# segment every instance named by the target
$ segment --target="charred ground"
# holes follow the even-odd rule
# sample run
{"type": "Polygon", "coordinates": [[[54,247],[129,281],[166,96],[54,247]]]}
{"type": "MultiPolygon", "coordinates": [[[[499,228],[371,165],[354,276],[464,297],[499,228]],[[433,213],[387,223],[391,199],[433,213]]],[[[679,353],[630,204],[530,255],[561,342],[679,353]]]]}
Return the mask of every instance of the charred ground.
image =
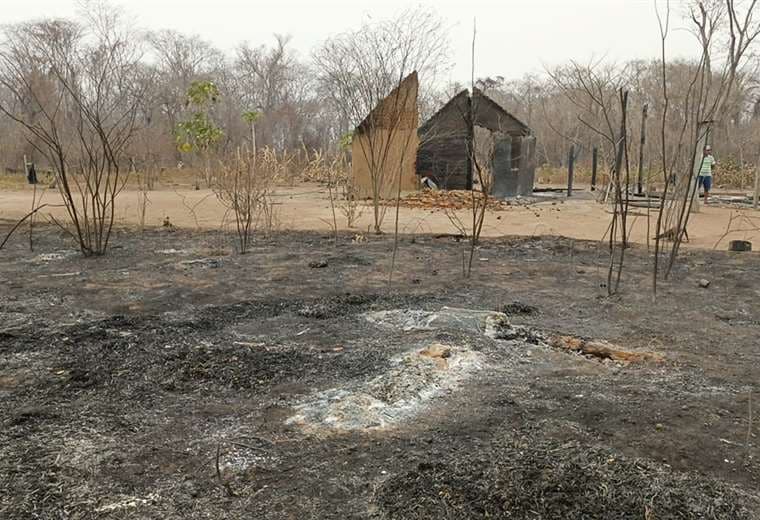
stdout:
{"type": "Polygon", "coordinates": [[[451,237],[404,236],[393,288],[386,285],[392,237],[333,238],[316,234],[283,233],[258,241],[250,255],[231,255],[226,248],[230,238],[214,233],[119,231],[109,256],[82,260],[53,227],[38,234],[34,253],[19,238],[0,254],[0,518],[473,518],[760,518],[757,436],[750,431],[749,396],[760,375],[758,336],[760,332],[760,271],[756,256],[687,250],[654,304],[650,292],[650,264],[645,247],[630,249],[622,295],[605,297],[605,254],[598,244],[557,238],[486,240],[478,252],[474,278],[464,281],[461,275],[462,244],[451,237]],[[484,360],[486,368],[426,402],[415,417],[386,428],[352,431],[310,430],[288,422],[297,406],[316,392],[351,385],[386,373],[400,354],[429,341],[466,347],[484,360]],[[658,352],[665,362],[623,366],[538,346],[518,346],[463,329],[393,330],[368,322],[363,313],[392,309],[437,310],[443,306],[504,311],[514,323],[545,332],[606,340],[632,351],[658,352]]]}

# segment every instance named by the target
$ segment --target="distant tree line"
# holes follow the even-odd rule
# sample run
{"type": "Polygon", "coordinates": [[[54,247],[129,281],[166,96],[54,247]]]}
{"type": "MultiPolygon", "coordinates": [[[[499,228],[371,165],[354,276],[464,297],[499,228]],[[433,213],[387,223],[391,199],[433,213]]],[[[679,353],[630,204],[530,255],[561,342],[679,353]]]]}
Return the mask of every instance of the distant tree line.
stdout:
{"type": "MultiPolygon", "coordinates": [[[[501,77],[481,78],[477,85],[530,127],[537,136],[537,154],[539,164],[558,167],[566,166],[570,146],[575,145],[577,160],[586,166],[590,163],[592,149],[596,146],[609,165],[614,157],[614,145],[595,129],[606,126],[602,112],[593,100],[592,96],[609,103],[609,118],[614,121],[619,120],[619,107],[616,102],[618,89],[629,90],[630,135],[639,135],[644,104],[648,107],[649,124],[647,128],[645,162],[652,161],[652,168],[658,168],[658,155],[662,145],[662,137],[657,120],[662,115],[664,108],[661,60],[644,61],[639,60],[620,64],[594,63],[586,64],[572,63],[552,69],[541,75],[529,74],[518,80],[507,80],[501,77]]],[[[714,149],[721,159],[737,166],[755,166],[760,150],[760,78],[756,61],[752,66],[738,72],[736,83],[726,101],[723,112],[712,128],[710,138],[714,149]]],[[[666,64],[671,106],[684,106],[690,91],[690,83],[697,74],[698,61],[678,60],[666,64]]],[[[677,135],[684,122],[684,111],[669,110],[664,144],[671,147],[677,146],[677,135]]],[[[632,139],[630,155],[638,157],[639,141],[632,139]]]]}
{"type": "MultiPolygon", "coordinates": [[[[97,86],[97,94],[124,103],[132,121],[120,160],[168,167],[202,160],[179,145],[182,125],[197,112],[187,95],[193,84],[212,82],[219,96],[204,109],[204,115],[222,132],[214,144],[219,153],[230,153],[251,139],[251,126],[244,114],[257,114],[254,132],[257,146],[283,151],[337,149],[341,140],[361,119],[360,113],[372,107],[358,107],[350,90],[350,76],[368,78],[367,71],[340,70],[342,64],[373,63],[364,56],[352,61],[344,54],[350,50],[375,53],[382,66],[375,85],[393,85],[395,69],[420,65],[420,121],[424,121],[464,85],[442,83],[441,73],[451,69],[449,43],[445,24],[432,13],[415,10],[397,17],[393,30],[400,31],[397,41],[374,41],[362,47],[362,34],[366,27],[333,37],[306,56],[294,50],[289,36],[274,35],[268,44],[243,43],[227,55],[199,36],[165,30],[145,32],[128,24],[125,17],[113,15],[108,22],[123,42],[122,62],[119,78],[110,70],[108,81],[97,86]],[[406,37],[426,40],[414,48],[428,55],[414,57],[415,63],[381,63],[386,48],[409,41],[406,37]]],[[[661,61],[656,60],[611,64],[606,62],[572,63],[510,81],[501,77],[480,78],[476,84],[534,130],[539,164],[564,166],[570,146],[575,144],[581,164],[590,160],[593,146],[611,163],[615,148],[596,130],[602,121],[592,96],[615,98],[620,87],[630,91],[629,111],[636,115],[647,104],[650,118],[657,119],[663,110],[661,61]]],[[[55,106],[65,85],[55,73],[56,59],[94,40],[92,26],[105,22],[92,15],[73,20],[34,20],[3,27],[0,45],[0,106],[5,107],[6,117],[0,116],[0,167],[19,170],[24,154],[46,168],[55,169],[54,159],[41,152],[40,136],[25,131],[9,114],[36,123],[48,113],[61,116],[71,107],[55,106]]],[[[710,136],[717,155],[738,165],[754,163],[760,151],[760,59],[749,49],[737,76],[710,136]]],[[[689,84],[700,64],[697,59],[667,62],[671,106],[678,106],[691,91],[689,84]]],[[[673,147],[684,115],[675,109],[668,112],[665,140],[673,147]]],[[[80,81],[87,62],[66,63],[68,83],[81,90],[89,87],[80,81]]],[[[650,158],[662,146],[658,125],[651,125],[646,140],[650,158]]],[[[716,18],[710,45],[720,46],[729,28],[716,18]]],[[[71,146],[65,154],[76,170],[83,161],[71,146]]],[[[692,5],[719,8],[733,3],[713,0],[692,5]]],[[[635,135],[642,118],[632,115],[630,132],[635,135]]],[[[65,134],[77,132],[73,122],[57,129],[65,134]]],[[[632,139],[631,156],[637,156],[637,141],[632,139]]],[[[616,104],[611,102],[609,118],[615,119],[616,104]]],[[[699,50],[699,34],[695,34],[695,56],[699,50]]]]}
{"type": "MultiPolygon", "coordinates": [[[[188,95],[194,85],[212,83],[219,96],[203,112],[223,134],[215,145],[220,154],[228,153],[251,139],[251,126],[244,114],[256,113],[255,136],[257,146],[285,150],[327,150],[337,148],[342,137],[359,122],[355,111],[346,109],[345,91],[335,85],[334,69],[326,71],[319,67],[331,59],[329,51],[339,44],[362,44],[356,33],[347,33],[329,40],[311,55],[301,55],[292,46],[290,36],[275,34],[269,43],[241,43],[232,53],[226,54],[201,37],[168,30],[145,32],[129,25],[124,16],[113,15],[109,23],[126,37],[123,42],[132,51],[129,76],[124,78],[135,96],[124,103],[135,102],[134,133],[123,156],[133,158],[137,165],[147,162],[169,167],[198,159],[178,145],[182,127],[197,111],[188,95]]],[[[99,22],[89,15],[75,20],[36,20],[4,26],[0,38],[0,104],[8,114],[33,123],[44,117],[44,106],[57,114],[55,105],[64,86],[52,71],[55,57],[92,43],[98,36],[90,29],[99,22]]],[[[39,137],[24,131],[13,118],[0,116],[0,167],[20,169],[24,154],[52,170],[54,165],[40,149],[39,137]]],[[[427,38],[440,45],[425,65],[432,73],[424,76],[431,86],[438,83],[434,73],[446,66],[446,33],[436,17],[418,10],[403,14],[410,31],[418,26],[408,20],[428,21],[433,34],[408,36],[427,38]]],[[[126,86],[111,78],[98,89],[124,92],[126,86]]],[[[81,77],[72,62],[69,72],[71,79],[81,77]]],[[[436,102],[431,88],[425,100],[429,105],[436,102]]],[[[63,126],[60,131],[75,133],[77,128],[63,126]]],[[[396,64],[387,64],[389,74],[395,74],[396,64]]],[[[393,82],[377,80],[378,89],[393,82]]]]}

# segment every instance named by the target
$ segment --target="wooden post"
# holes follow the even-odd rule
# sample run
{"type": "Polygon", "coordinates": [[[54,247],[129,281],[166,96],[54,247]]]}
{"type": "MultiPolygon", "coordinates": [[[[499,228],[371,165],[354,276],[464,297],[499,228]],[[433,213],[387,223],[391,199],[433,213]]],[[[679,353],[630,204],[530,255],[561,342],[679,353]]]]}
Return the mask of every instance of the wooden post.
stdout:
{"type": "Polygon", "coordinates": [[[643,195],[643,175],[644,153],[646,142],[646,127],[648,112],[648,104],[644,104],[642,111],[641,133],[640,138],[639,163],[638,168],[638,172],[637,195],[643,195]]]}
{"type": "Polygon", "coordinates": [[[23,159],[24,164],[23,171],[24,176],[28,184],[36,185],[37,183],[36,172],[33,173],[31,170],[33,163],[29,162],[27,158],[26,154],[24,154],[23,159]]]}
{"type": "Polygon", "coordinates": [[[468,114],[466,118],[467,122],[467,141],[466,186],[465,190],[472,190],[474,185],[474,170],[473,158],[475,149],[474,122],[474,96],[468,96],[468,114]]]}
{"type": "Polygon", "coordinates": [[[575,145],[571,145],[568,157],[568,178],[567,193],[567,197],[571,197],[573,188],[574,165],[575,155],[575,145]]]}
{"type": "Polygon", "coordinates": [[[598,160],[598,148],[595,146],[592,151],[592,168],[591,187],[591,191],[595,191],[596,189],[597,176],[598,160]]]}
{"type": "Polygon", "coordinates": [[[757,166],[755,170],[754,195],[754,202],[753,207],[757,210],[759,206],[760,192],[760,156],[759,154],[757,166]]]}

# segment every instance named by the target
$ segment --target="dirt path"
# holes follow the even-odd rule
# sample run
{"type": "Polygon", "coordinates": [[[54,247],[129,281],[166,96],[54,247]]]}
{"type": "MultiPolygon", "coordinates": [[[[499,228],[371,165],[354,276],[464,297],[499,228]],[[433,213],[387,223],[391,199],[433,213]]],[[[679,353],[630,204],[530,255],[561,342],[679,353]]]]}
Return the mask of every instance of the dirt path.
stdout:
{"type": "MultiPolygon", "coordinates": [[[[608,208],[591,200],[588,193],[579,192],[575,198],[554,197],[530,206],[512,206],[504,211],[490,212],[484,225],[483,236],[495,237],[507,235],[524,236],[553,235],[585,240],[600,240],[605,233],[610,220],[608,208]]],[[[145,221],[147,227],[160,226],[167,215],[174,225],[182,228],[219,229],[226,212],[209,189],[197,191],[183,188],[175,191],[166,189],[150,192],[145,221]]],[[[332,214],[326,190],[316,185],[278,188],[276,198],[277,223],[280,229],[294,230],[327,231],[331,229],[332,214]]],[[[687,246],[708,249],[725,249],[730,239],[760,240],[760,231],[735,231],[724,237],[730,217],[739,211],[731,208],[710,206],[692,216],[689,229],[690,241],[687,246]]],[[[403,234],[439,234],[457,232],[444,212],[439,209],[418,209],[402,208],[400,215],[400,229],[403,234]]],[[[31,190],[26,190],[0,192],[0,219],[16,220],[30,210],[31,190]]],[[[118,224],[139,225],[138,191],[125,191],[120,195],[117,216],[118,224]]],[[[647,220],[653,230],[656,222],[653,214],[648,220],[646,208],[631,209],[632,241],[641,244],[647,243],[647,220]]],[[[372,223],[371,208],[366,206],[356,226],[356,232],[367,232],[372,223]]],[[[388,207],[384,224],[385,231],[392,231],[394,210],[388,207]]],[[[59,203],[58,192],[51,191],[45,194],[44,201],[51,204],[59,203]]],[[[465,210],[456,212],[465,223],[472,217],[465,210]]],[[[345,230],[345,220],[338,210],[338,227],[345,230]]],[[[65,215],[63,208],[53,208],[52,213],[60,217],[65,215]]],[[[747,229],[746,224],[735,222],[733,230],[747,229]]],[[[750,215],[760,218],[760,211],[741,210],[750,215]]]]}

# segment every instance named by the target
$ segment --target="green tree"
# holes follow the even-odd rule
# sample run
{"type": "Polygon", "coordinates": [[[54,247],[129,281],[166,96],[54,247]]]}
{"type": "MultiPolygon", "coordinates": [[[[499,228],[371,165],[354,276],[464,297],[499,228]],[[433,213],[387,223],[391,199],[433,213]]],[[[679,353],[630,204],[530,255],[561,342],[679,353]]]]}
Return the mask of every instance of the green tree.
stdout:
{"type": "MultiPolygon", "coordinates": [[[[186,153],[194,153],[200,157],[204,164],[204,175],[208,186],[211,182],[211,169],[210,165],[213,148],[224,136],[223,130],[216,125],[211,116],[211,110],[220,97],[218,87],[212,81],[194,81],[187,91],[186,107],[192,107],[190,117],[177,125],[177,141],[179,150],[186,153]]],[[[196,174],[195,189],[199,189],[199,180],[196,174]]]]}
{"type": "Polygon", "coordinates": [[[242,117],[245,122],[250,125],[251,137],[251,154],[255,159],[256,151],[255,126],[255,122],[261,117],[262,113],[258,110],[250,110],[243,112],[242,117]]]}

